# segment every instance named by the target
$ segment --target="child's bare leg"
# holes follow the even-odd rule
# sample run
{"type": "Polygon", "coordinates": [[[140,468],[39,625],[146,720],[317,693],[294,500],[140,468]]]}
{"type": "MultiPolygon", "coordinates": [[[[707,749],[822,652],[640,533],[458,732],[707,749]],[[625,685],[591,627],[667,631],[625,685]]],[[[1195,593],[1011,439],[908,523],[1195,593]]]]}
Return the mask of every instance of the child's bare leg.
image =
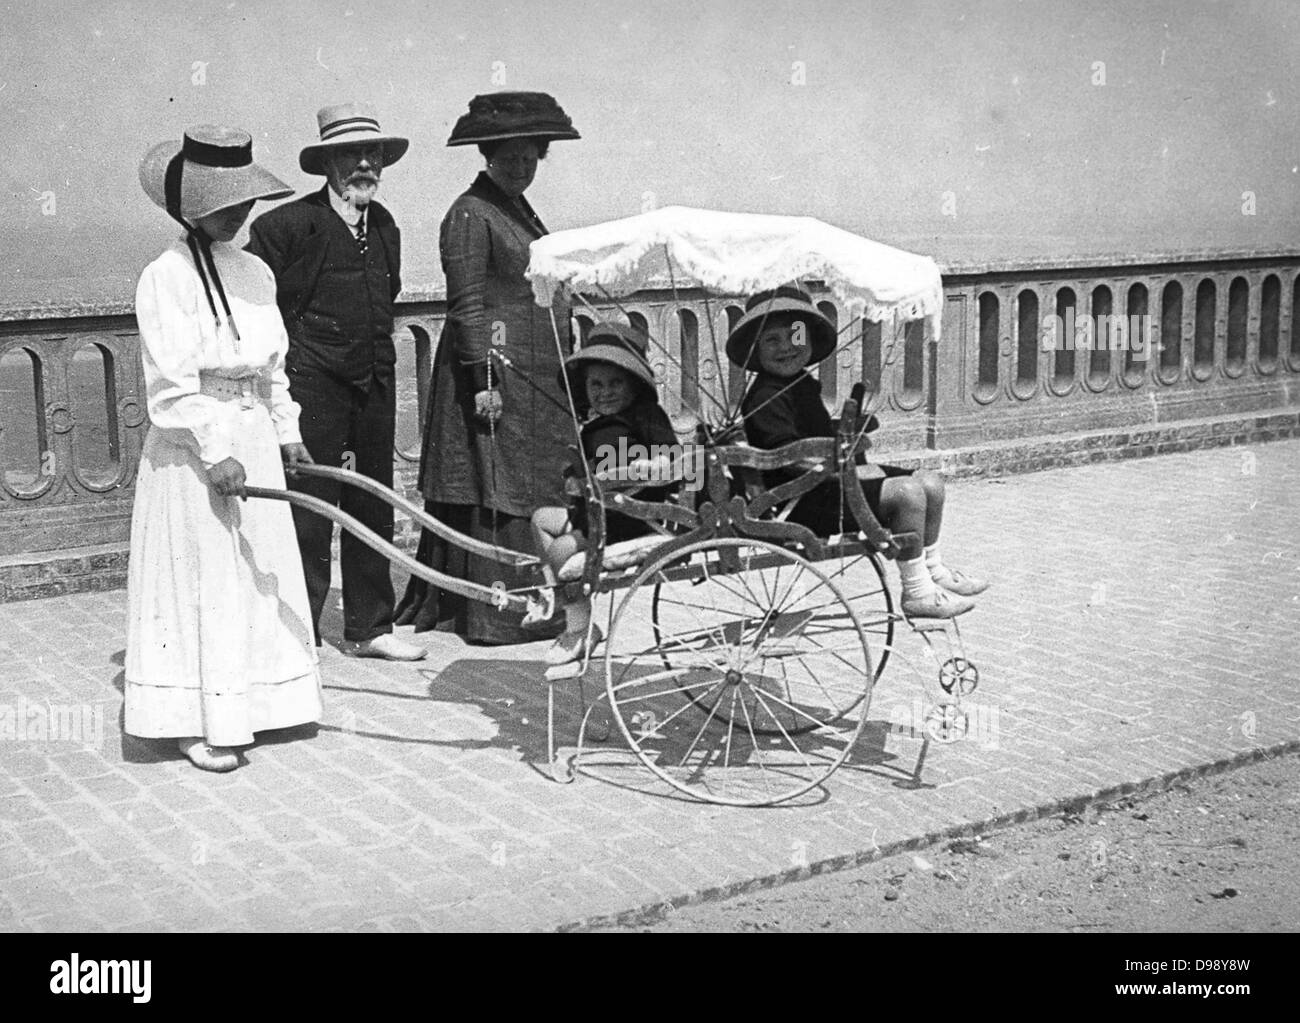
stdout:
{"type": "Polygon", "coordinates": [[[988,582],[945,565],[939,552],[939,538],[945,499],[945,486],[943,478],[939,474],[928,471],[919,471],[913,476],[920,481],[926,497],[925,558],[927,569],[936,584],[953,593],[968,597],[977,595],[988,588],[988,582]]]}
{"type": "Polygon", "coordinates": [[[915,476],[895,476],[882,480],[879,503],[882,523],[894,533],[909,533],[913,535],[901,540],[899,546],[899,560],[911,560],[921,557],[923,552],[923,539],[926,529],[926,492],[915,476]]]}
{"type": "Polygon", "coordinates": [[[569,545],[559,543],[565,536],[573,532],[569,517],[568,508],[545,506],[537,509],[530,518],[535,548],[543,561],[549,583],[554,581],[554,575],[574,551],[564,552],[569,545]]]}
{"type": "Polygon", "coordinates": [[[919,482],[924,493],[925,513],[924,544],[928,548],[938,543],[942,522],[946,493],[944,480],[939,474],[926,470],[920,470],[913,474],[913,479],[919,482]]]}
{"type": "MultiPolygon", "coordinates": [[[[558,582],[558,573],[570,557],[586,548],[585,538],[581,532],[572,529],[567,509],[559,507],[541,507],[536,510],[531,518],[531,525],[535,547],[542,560],[542,573],[547,585],[554,588],[558,582]]],[[[553,618],[555,606],[553,596],[544,592],[535,607],[531,607],[524,620],[524,624],[535,624],[553,618]]]]}
{"type": "Polygon", "coordinates": [[[882,483],[879,502],[881,518],[891,532],[912,534],[900,541],[898,562],[903,592],[900,606],[909,617],[950,618],[969,610],[974,606],[972,602],[939,589],[927,568],[923,540],[927,535],[927,493],[923,482],[914,475],[887,478],[882,483]]]}

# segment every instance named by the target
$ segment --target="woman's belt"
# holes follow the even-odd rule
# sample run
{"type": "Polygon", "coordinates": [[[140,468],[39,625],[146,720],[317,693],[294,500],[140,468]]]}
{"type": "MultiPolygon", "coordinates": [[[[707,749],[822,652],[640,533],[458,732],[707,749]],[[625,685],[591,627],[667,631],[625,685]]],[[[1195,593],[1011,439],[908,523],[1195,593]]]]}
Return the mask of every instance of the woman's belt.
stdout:
{"type": "Polygon", "coordinates": [[[242,408],[250,409],[259,403],[270,405],[270,381],[261,375],[241,378],[231,378],[208,373],[200,373],[200,390],[202,394],[225,401],[239,401],[242,408]]]}

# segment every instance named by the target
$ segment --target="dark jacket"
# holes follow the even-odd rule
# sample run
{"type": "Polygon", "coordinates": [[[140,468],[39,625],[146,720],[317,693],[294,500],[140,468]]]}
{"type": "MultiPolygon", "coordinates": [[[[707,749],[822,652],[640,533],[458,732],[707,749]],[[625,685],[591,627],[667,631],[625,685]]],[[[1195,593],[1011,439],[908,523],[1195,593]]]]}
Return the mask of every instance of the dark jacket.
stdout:
{"type": "MultiPolygon", "coordinates": [[[[804,370],[794,381],[759,371],[742,401],[746,438],[755,448],[774,449],[801,439],[836,436],[836,428],[823,403],[819,383],[804,370]]],[[[838,479],[833,477],[801,497],[788,521],[807,526],[820,537],[839,532],[854,521],[852,513],[842,501],[838,479]]],[[[801,476],[806,470],[797,465],[764,471],[764,486],[772,488],[801,476]]],[[[862,484],[868,504],[879,517],[880,478],[862,484]]],[[[910,475],[912,470],[876,462],[884,477],[910,475]]],[[[859,452],[855,461],[865,463],[865,454],[859,452]]]]}
{"type": "Polygon", "coordinates": [[[432,501],[492,508],[509,515],[527,516],[540,506],[564,504],[561,473],[578,436],[557,378],[562,356],[570,351],[570,307],[561,300],[550,310],[538,306],[524,273],[529,261],[529,244],[547,231],[526,201],[513,202],[482,172],[470,188],[453,202],[440,227],[440,253],[447,286],[447,319],[434,360],[429,411],[421,464],[421,491],[432,501]],[[475,415],[474,396],[488,385],[489,351],[494,348],[511,362],[510,368],[494,357],[490,365],[491,382],[502,398],[503,414],[492,429],[475,415]],[[552,312],[559,335],[558,345],[552,326],[552,312]]]}
{"type": "Polygon", "coordinates": [[[277,299],[291,344],[285,365],[291,375],[298,370],[321,370],[358,387],[367,389],[375,367],[395,364],[392,338],[394,301],[400,290],[400,232],[386,208],[373,201],[365,210],[368,250],[363,258],[351,231],[329,202],[327,187],[271,210],[252,222],[247,250],[269,264],[277,283],[277,299]]]}
{"type": "MultiPolygon", "coordinates": [[[[794,381],[759,371],[742,401],[742,412],[747,440],[755,448],[774,449],[801,439],[835,436],[835,428],[823,403],[819,383],[804,370],[794,381]]],[[[772,487],[801,475],[802,469],[788,467],[764,472],[765,486],[772,487]]]]}
{"type": "MultiPolygon", "coordinates": [[[[649,458],[666,452],[652,449],[668,447],[677,448],[678,440],[667,414],[657,401],[640,401],[621,413],[593,418],[584,425],[581,431],[583,454],[597,472],[615,465],[622,468],[632,459],[626,456],[649,458]],[[633,447],[646,448],[644,453],[633,452],[633,447]]],[[[611,511],[606,514],[606,542],[611,543],[643,535],[652,531],[645,521],[611,511]]],[[[631,495],[637,500],[651,502],[665,500],[675,487],[671,485],[644,487],[631,495]]],[[[586,532],[588,528],[585,500],[578,502],[573,514],[574,527],[586,532]]]]}

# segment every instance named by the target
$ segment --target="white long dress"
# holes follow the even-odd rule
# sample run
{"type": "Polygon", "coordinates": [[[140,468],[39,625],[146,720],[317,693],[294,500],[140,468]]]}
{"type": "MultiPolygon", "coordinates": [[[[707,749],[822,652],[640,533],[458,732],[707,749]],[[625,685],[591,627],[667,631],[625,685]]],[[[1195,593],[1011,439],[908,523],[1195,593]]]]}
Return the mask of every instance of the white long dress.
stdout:
{"type": "Polygon", "coordinates": [[[251,744],[254,733],[318,720],[323,709],[308,599],[289,505],[273,500],[221,496],[208,486],[207,469],[231,456],[243,464],[249,486],[285,487],[279,444],[299,442],[299,407],[290,397],[283,363],[288,344],[271,272],[261,260],[228,244],[214,243],[213,253],[240,335],[238,343],[225,321],[217,328],[186,245],[180,240],[144,270],[136,294],[136,309],[151,425],[143,449],[134,502],[128,581],[129,618],[125,671],[125,731],[139,737],[203,736],[214,746],[251,744]]]}

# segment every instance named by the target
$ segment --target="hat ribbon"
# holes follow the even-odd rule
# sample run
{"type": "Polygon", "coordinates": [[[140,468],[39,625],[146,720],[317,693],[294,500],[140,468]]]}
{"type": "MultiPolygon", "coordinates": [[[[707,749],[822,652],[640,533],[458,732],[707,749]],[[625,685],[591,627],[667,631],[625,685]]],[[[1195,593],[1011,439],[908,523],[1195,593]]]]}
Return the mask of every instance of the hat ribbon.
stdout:
{"type": "Polygon", "coordinates": [[[194,162],[208,166],[240,167],[251,164],[251,147],[216,147],[185,137],[181,150],[169,162],[165,173],[164,186],[166,210],[186,231],[186,239],[193,261],[202,283],[208,304],[218,331],[221,323],[212,294],[209,275],[217,290],[238,352],[241,338],[211,251],[211,238],[180,216],[181,188],[185,160],[195,157],[194,162]]]}
{"type": "Polygon", "coordinates": [[[334,121],[321,130],[321,142],[325,142],[340,134],[355,132],[361,130],[371,133],[380,134],[380,126],[376,119],[364,116],[355,116],[334,121]]]}

